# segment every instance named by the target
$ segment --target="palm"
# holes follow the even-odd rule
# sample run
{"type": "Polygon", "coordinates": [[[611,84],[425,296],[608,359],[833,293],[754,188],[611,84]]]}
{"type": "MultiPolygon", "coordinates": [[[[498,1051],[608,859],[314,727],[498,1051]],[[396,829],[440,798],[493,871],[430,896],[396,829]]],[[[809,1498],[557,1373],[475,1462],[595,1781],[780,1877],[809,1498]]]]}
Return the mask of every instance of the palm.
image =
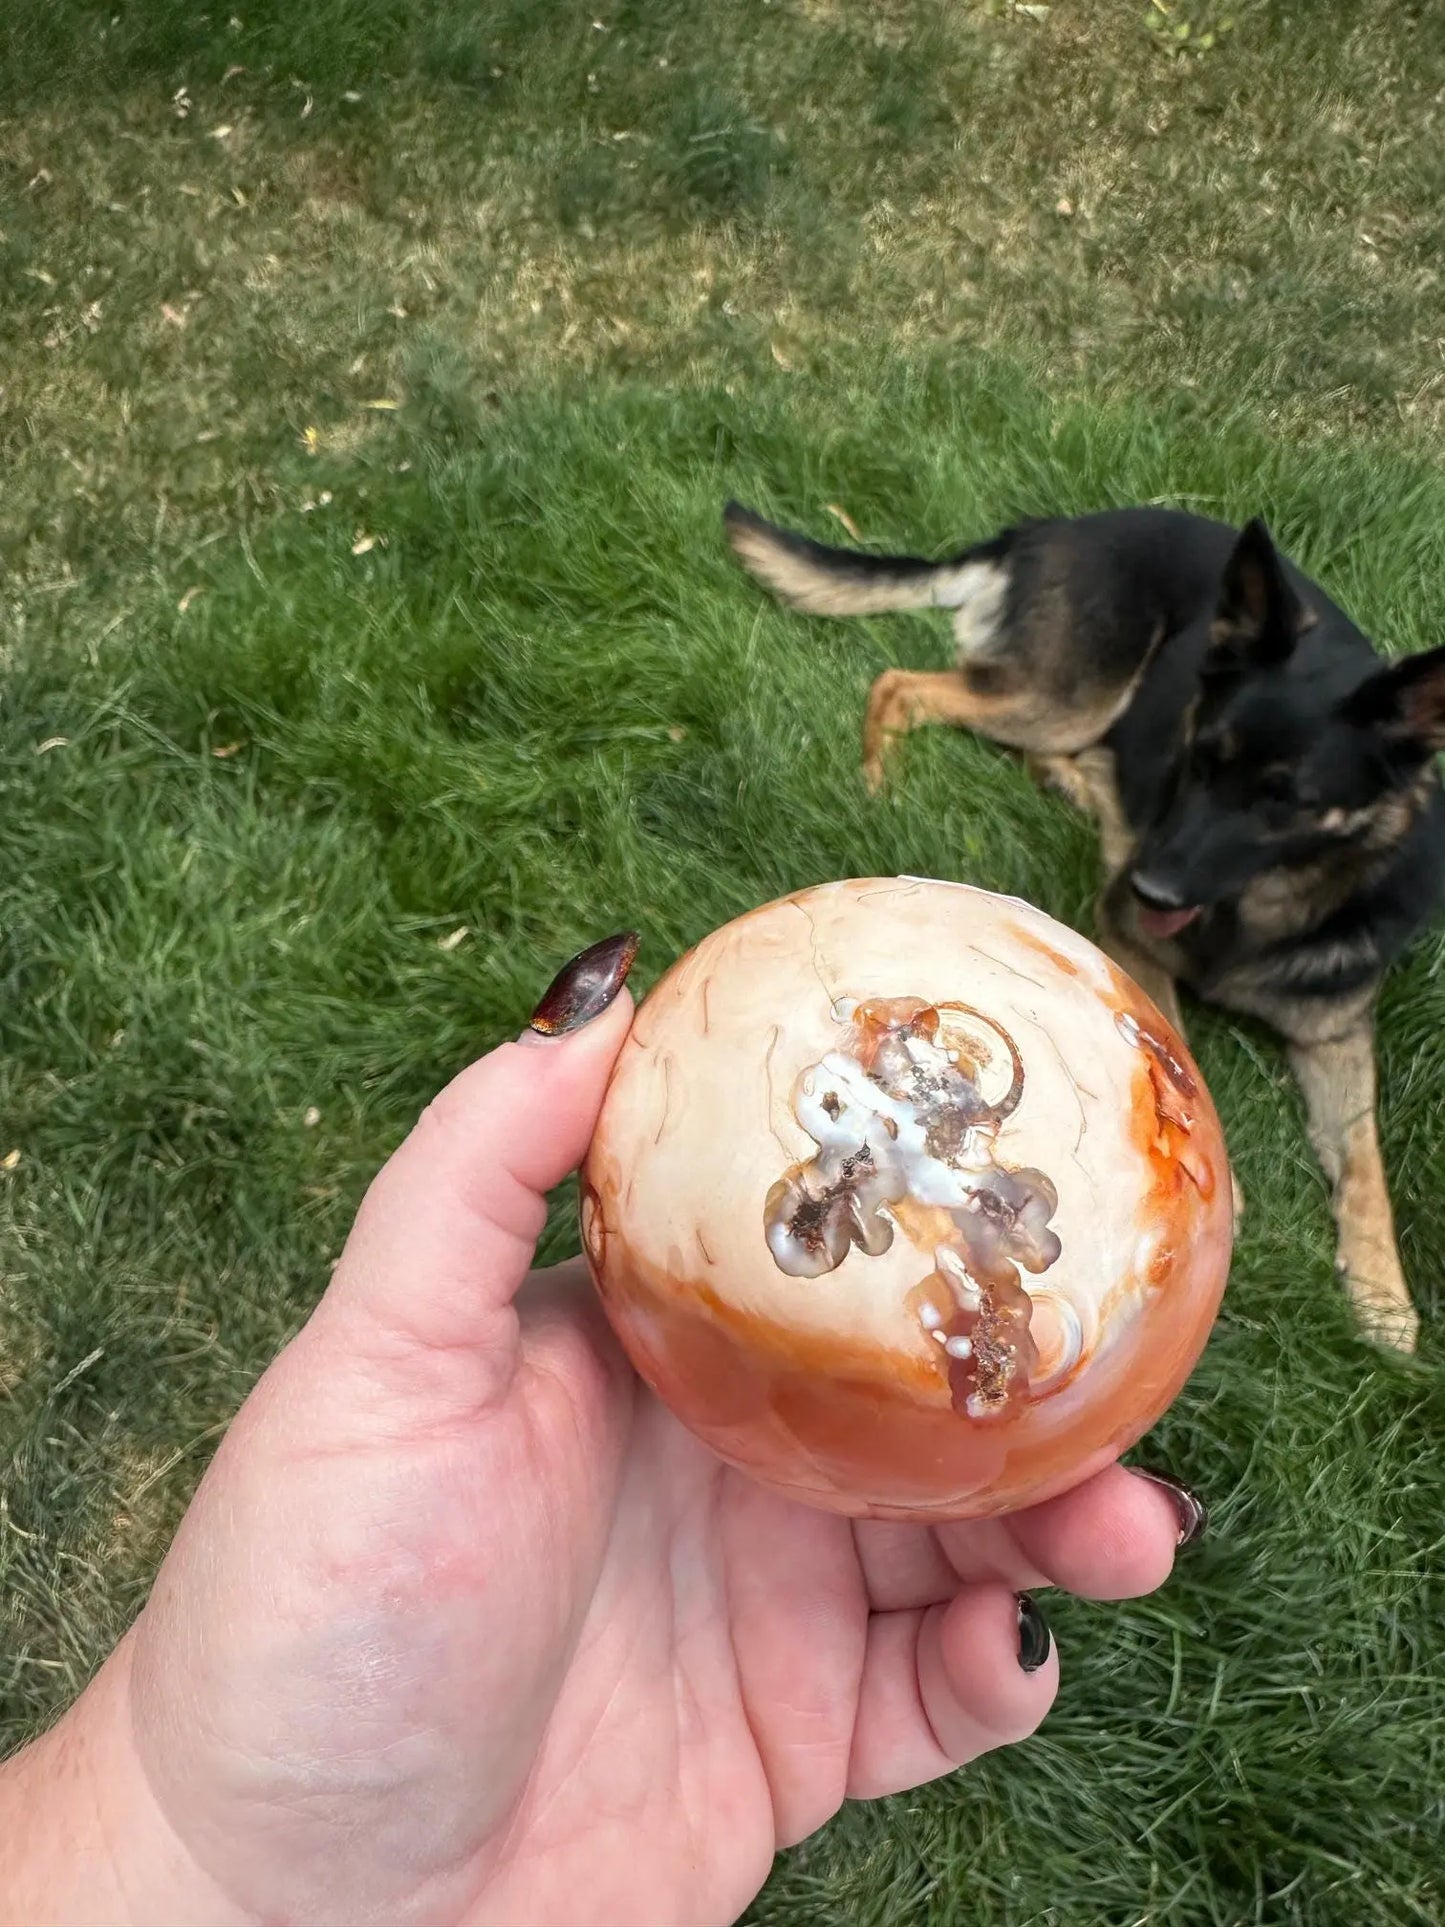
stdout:
{"type": "Polygon", "coordinates": [[[778,1840],[768,1756],[819,1733],[800,1729],[797,1704],[749,1704],[775,1666],[832,1683],[823,1691],[827,1745],[789,1800],[795,1831],[817,1824],[841,1797],[866,1612],[848,1525],[772,1502],[723,1468],[635,1384],[573,1268],[540,1276],[524,1299],[522,1338],[505,1396],[464,1423],[413,1439],[404,1408],[376,1403],[373,1379],[329,1357],[338,1337],[324,1312],[266,1375],[209,1472],[135,1635],[131,1687],[143,1752],[177,1832],[227,1894],[262,1918],[297,1904],[349,1922],[556,1921],[593,1918],[731,1918],[761,1882],[778,1840]],[[180,1610],[203,1639],[184,1680],[174,1674],[180,1610]],[[243,1700],[210,1693],[240,1657],[251,1687],[243,1700]],[[242,1783],[253,1828],[234,1822],[242,1783]],[[227,1602],[257,1601],[240,1624],[227,1602]],[[218,1539],[246,1571],[216,1558],[218,1539]]]}

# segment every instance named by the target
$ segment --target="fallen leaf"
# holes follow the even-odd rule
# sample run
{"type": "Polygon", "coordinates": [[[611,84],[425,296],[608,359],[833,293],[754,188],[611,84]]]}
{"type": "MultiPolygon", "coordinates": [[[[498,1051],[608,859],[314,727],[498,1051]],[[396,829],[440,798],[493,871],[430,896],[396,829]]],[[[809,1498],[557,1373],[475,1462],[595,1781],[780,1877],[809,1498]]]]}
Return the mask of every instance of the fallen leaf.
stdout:
{"type": "Polygon", "coordinates": [[[449,953],[457,949],[470,933],[468,927],[462,926],[438,940],[438,948],[445,953],[449,953]]]}
{"type": "Polygon", "coordinates": [[[369,552],[376,546],[378,538],[372,534],[359,533],[353,542],[351,552],[353,556],[360,556],[369,552]]]}
{"type": "Polygon", "coordinates": [[[234,132],[233,124],[223,124],[210,131],[210,138],[217,140],[225,140],[234,132]]]}
{"type": "Polygon", "coordinates": [[[228,760],[240,752],[246,746],[242,740],[225,745],[216,746],[211,749],[211,756],[218,760],[228,760]]]}
{"type": "Polygon", "coordinates": [[[0,1169],[9,1172],[15,1170],[21,1162],[21,1151],[18,1147],[13,1148],[0,1159],[0,1169]]]}
{"type": "Polygon", "coordinates": [[[685,739],[687,732],[684,727],[677,725],[670,725],[666,732],[669,740],[676,743],[685,739]]]}
{"type": "Polygon", "coordinates": [[[204,593],[203,586],[195,585],[187,589],[179,600],[177,606],[179,612],[184,614],[198,597],[204,593]]]}
{"type": "Polygon", "coordinates": [[[1056,204],[1056,211],[1063,216],[1072,216],[1074,209],[1072,202],[1066,197],[1061,197],[1056,204]]]}
{"type": "Polygon", "coordinates": [[[321,1119],[321,1111],[317,1106],[313,1105],[308,1107],[304,1114],[302,1122],[305,1128],[311,1129],[316,1127],[321,1119]]]}
{"type": "Polygon", "coordinates": [[[61,747],[69,746],[70,739],[62,736],[54,736],[44,740],[37,745],[35,753],[40,755],[61,747]]]}
{"type": "Polygon", "coordinates": [[[847,511],[837,504],[826,504],[827,511],[837,519],[851,537],[857,540],[862,541],[861,532],[856,524],[847,511]]]}

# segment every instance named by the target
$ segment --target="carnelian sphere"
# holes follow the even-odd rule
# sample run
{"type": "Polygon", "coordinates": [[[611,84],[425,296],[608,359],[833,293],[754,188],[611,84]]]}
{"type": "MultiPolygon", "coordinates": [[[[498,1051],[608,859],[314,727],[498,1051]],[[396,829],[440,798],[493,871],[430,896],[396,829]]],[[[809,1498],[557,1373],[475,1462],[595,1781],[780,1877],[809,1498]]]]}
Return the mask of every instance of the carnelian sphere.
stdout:
{"type": "Polygon", "coordinates": [[[716,930],[673,966],[641,1004],[612,1078],[582,1177],[582,1227],[589,1265],[615,1331],[638,1371],[679,1419],[726,1460],[791,1498],[856,1516],[938,1519],[1000,1514],[1060,1493],[1115,1460],[1164,1412],[1195,1364],[1219,1308],[1232,1246],[1231,1182],[1218,1117],[1184,1044],[1139,988],[1094,946],[1026,904],[957,884],[897,877],[831,883],[775,901],[716,930]]]}

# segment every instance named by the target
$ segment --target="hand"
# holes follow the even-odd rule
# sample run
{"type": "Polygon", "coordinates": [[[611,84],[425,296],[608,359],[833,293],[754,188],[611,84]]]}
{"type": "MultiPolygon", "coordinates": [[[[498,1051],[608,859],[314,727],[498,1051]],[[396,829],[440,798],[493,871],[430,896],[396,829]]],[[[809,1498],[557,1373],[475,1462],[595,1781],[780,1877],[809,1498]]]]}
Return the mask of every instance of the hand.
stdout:
{"type": "Polygon", "coordinates": [[[581,1161],[632,1007],[622,987],[631,947],[614,939],[557,981],[539,1020],[569,1034],[505,1044],[461,1075],[433,1104],[368,1192],[340,1265],[312,1319],[254,1388],[203,1480],[140,1619],[65,1722],[0,1775],[0,1920],[46,1920],[255,1921],[575,1927],[581,1922],[724,1924],[746,1907],[779,1848],[815,1830],[843,1801],[911,1787],[1034,1731],[1055,1696],[1058,1664],[1042,1617],[1019,1590],[1059,1584],[1091,1597],[1129,1597],[1162,1584],[1189,1516],[1160,1484],[1118,1468],[1013,1519],[933,1529],[849,1522],[778,1500],[724,1467],[675,1423],[629,1372],[578,1264],[527,1275],[547,1191],[581,1161]]]}

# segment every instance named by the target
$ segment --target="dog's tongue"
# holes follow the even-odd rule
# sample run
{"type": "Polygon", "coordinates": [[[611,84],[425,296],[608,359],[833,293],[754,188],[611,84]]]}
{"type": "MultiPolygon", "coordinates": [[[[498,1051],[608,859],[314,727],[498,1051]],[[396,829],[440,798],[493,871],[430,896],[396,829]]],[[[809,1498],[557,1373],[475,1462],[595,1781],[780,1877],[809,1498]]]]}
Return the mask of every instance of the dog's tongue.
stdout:
{"type": "Polygon", "coordinates": [[[1199,906],[1170,911],[1151,909],[1140,905],[1137,912],[1140,925],[1146,933],[1161,939],[1167,939],[1175,935],[1200,915],[1199,906]]]}

